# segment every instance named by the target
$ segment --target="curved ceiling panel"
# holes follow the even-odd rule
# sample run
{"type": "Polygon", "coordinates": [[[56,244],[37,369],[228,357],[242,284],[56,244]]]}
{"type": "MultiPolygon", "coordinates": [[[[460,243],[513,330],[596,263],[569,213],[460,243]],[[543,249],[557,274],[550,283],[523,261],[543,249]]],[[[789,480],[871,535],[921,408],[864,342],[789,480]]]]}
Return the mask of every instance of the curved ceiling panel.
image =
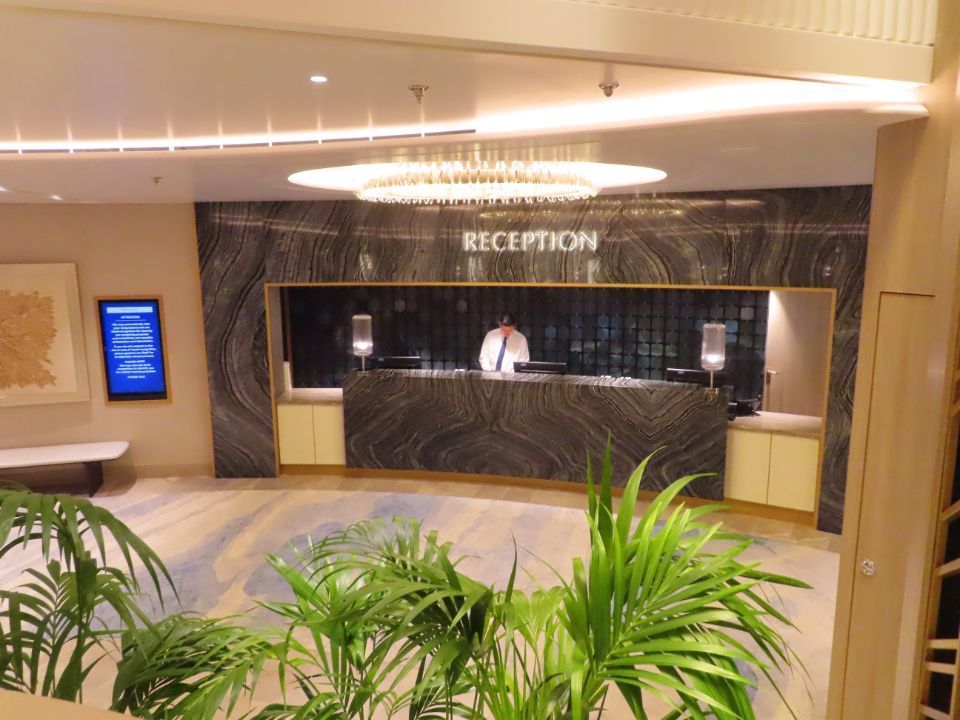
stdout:
{"type": "MultiPolygon", "coordinates": [[[[774,2],[768,0],[630,0],[604,0],[601,4],[704,18],[732,21],[761,26],[789,28],[845,36],[932,46],[935,38],[938,6],[939,0],[866,0],[858,2],[851,0],[792,0],[788,2],[774,2]]],[[[600,0],[573,0],[581,3],[598,4],[600,0]]]]}

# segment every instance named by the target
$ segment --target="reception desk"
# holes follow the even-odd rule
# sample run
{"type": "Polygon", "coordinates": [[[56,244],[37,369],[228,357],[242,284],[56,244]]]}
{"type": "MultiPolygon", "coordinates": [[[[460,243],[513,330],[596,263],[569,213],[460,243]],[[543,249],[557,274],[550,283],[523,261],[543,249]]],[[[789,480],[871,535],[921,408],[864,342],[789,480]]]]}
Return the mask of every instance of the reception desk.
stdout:
{"type": "Polygon", "coordinates": [[[350,373],[343,386],[343,407],[346,467],[353,468],[464,473],[583,482],[588,452],[598,469],[609,433],[613,443],[614,484],[622,487],[637,464],[652,451],[662,448],[646,473],[643,489],[660,490],[683,475],[704,472],[717,473],[690,484],[687,495],[718,500],[723,498],[727,433],[726,394],[691,385],[624,378],[489,373],[476,371],[378,370],[350,373]]]}
{"type": "MultiPolygon", "coordinates": [[[[762,506],[769,506],[775,511],[770,515],[783,520],[783,510],[800,512],[790,517],[793,521],[814,524],[815,516],[823,423],[819,417],[763,412],[753,416],[739,417],[727,424],[726,459],[723,490],[725,501],[735,501],[741,509],[762,515],[762,506]]],[[[300,473],[323,468],[336,471],[346,465],[343,396],[341,388],[298,388],[279,397],[277,404],[278,451],[281,470],[297,468],[300,473]]],[[[673,445],[672,439],[667,439],[666,451],[673,445]]]]}

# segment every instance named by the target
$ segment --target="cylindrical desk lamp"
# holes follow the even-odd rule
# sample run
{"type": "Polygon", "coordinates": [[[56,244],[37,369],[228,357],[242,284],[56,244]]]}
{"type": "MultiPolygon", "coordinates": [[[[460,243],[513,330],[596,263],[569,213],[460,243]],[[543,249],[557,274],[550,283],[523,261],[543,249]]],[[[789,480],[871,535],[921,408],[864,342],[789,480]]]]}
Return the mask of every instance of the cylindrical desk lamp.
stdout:
{"type": "Polygon", "coordinates": [[[368,314],[357,314],[352,317],[353,341],[353,354],[361,358],[361,370],[365,370],[365,358],[371,355],[373,351],[372,324],[372,317],[368,314]]]}
{"type": "Polygon", "coordinates": [[[701,365],[704,370],[710,371],[710,387],[714,388],[714,372],[723,370],[725,365],[726,327],[722,323],[707,323],[703,325],[702,334],[701,365]]]}

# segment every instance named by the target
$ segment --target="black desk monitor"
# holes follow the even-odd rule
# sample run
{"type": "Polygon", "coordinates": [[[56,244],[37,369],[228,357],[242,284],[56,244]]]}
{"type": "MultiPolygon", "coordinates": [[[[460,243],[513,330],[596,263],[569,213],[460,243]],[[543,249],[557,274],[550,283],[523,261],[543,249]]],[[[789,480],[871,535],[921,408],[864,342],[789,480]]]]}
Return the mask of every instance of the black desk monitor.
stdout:
{"type": "Polygon", "coordinates": [[[549,362],[527,361],[525,362],[514,362],[513,367],[515,372],[537,373],[544,374],[565,374],[567,370],[566,363],[558,362],[549,362]]]}
{"type": "MultiPolygon", "coordinates": [[[[666,381],[686,383],[700,385],[706,387],[710,387],[710,372],[705,370],[699,369],[667,368],[665,376],[666,381]]],[[[722,371],[713,373],[713,381],[714,387],[723,387],[726,383],[726,373],[722,371]]]]}
{"type": "Polygon", "coordinates": [[[422,360],[420,356],[384,356],[377,359],[376,363],[376,367],[382,369],[421,369],[422,365],[422,360]]]}

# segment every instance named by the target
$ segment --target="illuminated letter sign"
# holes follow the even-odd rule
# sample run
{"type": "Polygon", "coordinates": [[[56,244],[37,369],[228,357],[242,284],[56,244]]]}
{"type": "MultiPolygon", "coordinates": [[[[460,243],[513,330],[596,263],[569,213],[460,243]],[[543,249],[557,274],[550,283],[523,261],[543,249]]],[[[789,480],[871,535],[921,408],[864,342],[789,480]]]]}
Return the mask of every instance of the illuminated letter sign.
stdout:
{"type": "Polygon", "coordinates": [[[462,250],[467,253],[490,252],[496,253],[513,252],[551,253],[556,252],[597,252],[599,245],[599,236],[597,231],[590,232],[575,230],[554,231],[540,230],[538,231],[509,232],[501,231],[464,231],[462,235],[462,250]]]}

